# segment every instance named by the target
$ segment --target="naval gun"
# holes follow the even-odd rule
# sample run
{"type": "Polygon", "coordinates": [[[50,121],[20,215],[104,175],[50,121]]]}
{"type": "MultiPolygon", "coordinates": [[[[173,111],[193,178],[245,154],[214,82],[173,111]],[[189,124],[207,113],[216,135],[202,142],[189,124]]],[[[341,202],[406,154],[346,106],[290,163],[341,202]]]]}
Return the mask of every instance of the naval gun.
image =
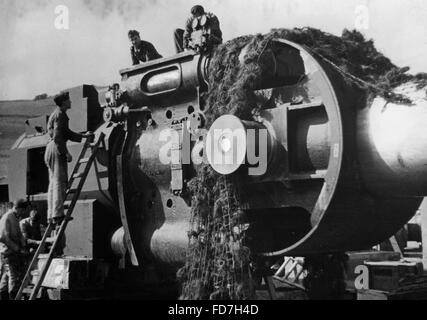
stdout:
{"type": "MultiPolygon", "coordinates": [[[[277,39],[270,45],[275,47],[269,53],[270,71],[262,75],[257,88],[275,102],[261,111],[253,121],[244,121],[228,114],[216,120],[210,128],[212,145],[218,145],[219,152],[237,154],[238,160],[230,164],[208,162],[220,174],[232,174],[246,166],[248,151],[253,143],[244,139],[233,144],[233,136],[221,135],[214,137],[214,130],[237,130],[264,129],[267,133],[267,169],[263,175],[250,176],[247,169],[241,176],[241,188],[243,207],[251,225],[249,232],[253,241],[251,249],[264,256],[299,255],[366,249],[383,241],[398,231],[414,214],[427,190],[425,146],[426,142],[422,124],[427,116],[426,101],[413,84],[398,88],[410,96],[418,96],[412,105],[395,104],[378,96],[370,101],[363,99],[363,90],[347,82],[336,67],[313,54],[306,48],[282,39],[277,39]],[[303,96],[303,102],[294,103],[294,96],[303,96]]],[[[192,163],[164,165],[159,160],[164,144],[161,135],[163,130],[171,128],[180,132],[182,139],[170,149],[181,160],[187,155],[197,153],[203,157],[203,149],[197,141],[186,148],[184,131],[199,129],[204,126],[205,106],[199,95],[208,88],[209,57],[190,53],[184,53],[174,57],[153,62],[121,71],[123,88],[133,108],[148,107],[138,115],[127,116],[126,122],[133,132],[129,137],[127,165],[134,187],[131,193],[137,192],[141,195],[135,203],[127,202],[130,210],[145,220],[143,230],[139,234],[145,238],[144,247],[159,261],[178,264],[185,256],[190,207],[184,191],[195,170],[194,157],[189,157],[192,163]]],[[[110,109],[107,114],[115,114],[110,109]]]]}
{"type": "MultiPolygon", "coordinates": [[[[97,240],[89,243],[94,256],[112,252],[123,256],[128,252],[132,264],[153,271],[165,270],[173,274],[184,263],[188,246],[188,232],[191,213],[191,199],[188,195],[188,183],[195,175],[202,159],[207,160],[215,171],[224,175],[239,173],[242,206],[249,224],[250,250],[264,257],[299,256],[364,249],[382,242],[398,231],[415,213],[427,191],[427,135],[423,125],[427,120],[427,101],[415,85],[407,84],[397,89],[415,98],[412,105],[396,104],[378,96],[368,101],[362,89],[347,82],[337,68],[298,44],[282,39],[276,39],[268,44],[270,50],[262,60],[270,67],[261,74],[253,91],[269,103],[250,121],[231,115],[224,115],[209,126],[205,116],[209,111],[202,95],[209,90],[210,56],[189,51],[121,70],[120,90],[109,91],[104,99],[86,95],[85,102],[94,101],[88,109],[93,115],[87,117],[88,129],[105,135],[106,147],[98,157],[101,174],[92,171],[83,193],[87,199],[95,199],[103,208],[90,207],[95,217],[89,233],[97,240]],[[247,174],[253,167],[247,160],[251,150],[260,148],[260,144],[244,137],[236,142],[234,134],[214,135],[215,129],[224,132],[265,131],[266,169],[257,175],[247,174]],[[209,159],[206,141],[196,134],[203,129],[218,153],[224,156],[231,153],[238,156],[233,163],[217,163],[209,159]],[[177,161],[164,162],[164,158],[177,161]],[[110,241],[111,249],[104,245],[110,241]],[[93,248],[100,245],[103,250],[93,248]]],[[[36,137],[21,137],[14,147],[16,159],[22,158],[22,149],[27,150],[36,137]]],[[[11,196],[28,195],[44,201],[43,195],[33,195],[26,190],[11,186],[11,196]]],[[[81,232],[70,228],[69,240],[81,241],[81,232]]],[[[41,148],[47,139],[38,137],[37,147],[41,148]]],[[[79,146],[69,148],[77,154],[79,146]]],[[[79,115],[75,123],[82,124],[79,115]]]]}

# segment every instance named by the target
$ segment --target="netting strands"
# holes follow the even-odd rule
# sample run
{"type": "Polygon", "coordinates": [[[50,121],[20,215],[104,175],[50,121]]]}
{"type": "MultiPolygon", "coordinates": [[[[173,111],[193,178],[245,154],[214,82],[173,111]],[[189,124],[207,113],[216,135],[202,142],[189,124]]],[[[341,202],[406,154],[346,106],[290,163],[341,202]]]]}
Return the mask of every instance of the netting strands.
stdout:
{"type": "MultiPolygon", "coordinates": [[[[376,50],[372,40],[366,40],[360,32],[344,30],[341,38],[312,28],[300,29],[277,29],[266,35],[245,36],[234,39],[218,47],[213,54],[209,68],[209,91],[202,97],[205,101],[207,124],[208,128],[219,117],[226,114],[232,114],[243,120],[253,120],[253,116],[258,110],[257,98],[254,92],[257,83],[268,66],[263,60],[263,54],[271,50],[269,44],[272,40],[282,38],[308,47],[316,57],[331,65],[344,75],[347,80],[366,90],[366,98],[379,95],[396,102],[409,103],[405,96],[390,94],[393,89],[404,83],[413,82],[420,88],[427,87],[427,74],[410,75],[406,73],[409,68],[398,68],[386,57],[376,50]],[[245,46],[247,50],[242,62],[238,59],[245,46]]],[[[189,235],[189,248],[185,266],[177,273],[182,285],[181,299],[244,299],[250,297],[248,290],[250,277],[249,270],[249,249],[244,246],[244,229],[237,218],[241,210],[236,177],[221,177],[206,165],[201,167],[196,178],[189,182],[189,188],[192,195],[192,214],[189,235]]]]}
{"type": "Polygon", "coordinates": [[[407,97],[400,94],[393,93],[394,89],[401,85],[410,82],[417,84],[417,89],[421,89],[427,87],[427,73],[419,73],[415,75],[406,73],[411,69],[408,67],[401,68],[393,64],[390,59],[385,56],[375,48],[373,40],[366,40],[360,32],[355,30],[352,31],[345,29],[340,37],[327,33],[317,29],[307,28],[283,29],[275,29],[265,37],[276,38],[282,38],[307,47],[318,58],[330,64],[349,81],[367,91],[368,100],[375,96],[380,96],[393,103],[410,104],[413,102],[407,97]]]}
{"type": "MultiPolygon", "coordinates": [[[[252,298],[249,267],[250,261],[250,253],[248,248],[244,245],[245,229],[240,220],[242,213],[237,183],[234,176],[221,176],[216,173],[208,166],[203,166],[199,172],[197,177],[191,181],[189,187],[193,196],[191,225],[189,235],[189,248],[185,266],[179,272],[178,276],[182,283],[182,292],[181,299],[195,300],[202,299],[239,300],[252,298]]],[[[251,119],[252,113],[256,108],[256,98],[253,91],[254,87],[262,72],[262,66],[259,59],[266,47],[266,42],[260,41],[262,37],[251,37],[247,36],[236,39],[218,48],[213,56],[210,66],[210,89],[206,97],[206,103],[208,107],[206,114],[209,127],[219,116],[226,114],[233,114],[243,119],[251,119]],[[239,60],[239,56],[243,48],[249,45],[242,64],[239,60]]]]}
{"type": "MultiPolygon", "coordinates": [[[[249,250],[244,245],[244,228],[241,222],[242,211],[239,205],[239,195],[232,177],[219,176],[211,192],[212,197],[206,200],[214,203],[212,210],[206,210],[203,204],[197,203],[193,206],[191,229],[189,234],[190,244],[187,257],[187,265],[180,271],[183,284],[181,299],[192,300],[208,299],[213,300],[239,300],[251,298],[249,275],[249,250]]],[[[199,198],[195,201],[203,200],[199,198]]]]}

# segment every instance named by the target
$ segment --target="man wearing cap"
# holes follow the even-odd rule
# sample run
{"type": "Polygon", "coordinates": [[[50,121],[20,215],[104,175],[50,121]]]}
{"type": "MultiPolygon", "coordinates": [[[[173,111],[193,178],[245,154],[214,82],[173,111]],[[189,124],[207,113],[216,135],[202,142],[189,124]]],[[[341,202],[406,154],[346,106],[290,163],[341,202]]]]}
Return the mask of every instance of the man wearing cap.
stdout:
{"type": "Polygon", "coordinates": [[[20,199],[15,201],[12,209],[2,216],[0,220],[0,251],[3,267],[3,273],[0,282],[0,291],[1,299],[14,299],[18,291],[23,273],[24,257],[27,253],[25,249],[25,240],[21,232],[19,224],[19,220],[25,212],[27,207],[27,201],[20,199]]]}
{"type": "Polygon", "coordinates": [[[185,30],[181,29],[176,29],[174,34],[175,44],[177,52],[182,52],[183,50],[210,51],[216,46],[222,43],[222,32],[220,28],[220,24],[218,18],[212,13],[206,13],[203,7],[199,5],[197,5],[191,8],[191,15],[187,20],[185,26],[185,30]]]}
{"type": "Polygon", "coordinates": [[[49,222],[60,224],[64,215],[64,210],[63,205],[65,198],[68,180],[67,163],[72,161],[72,157],[69,152],[66,145],[68,140],[80,143],[83,137],[93,136],[93,133],[82,134],[73,132],[69,128],[69,119],[66,113],[71,107],[71,103],[68,91],[55,96],[54,100],[57,107],[54,112],[50,115],[47,127],[50,139],[45,152],[45,162],[49,170],[48,206],[48,212],[47,216],[49,222]]]}
{"type": "Polygon", "coordinates": [[[131,56],[133,65],[136,65],[142,62],[143,63],[152,60],[162,58],[162,57],[151,43],[147,41],[141,40],[139,32],[135,30],[130,30],[128,33],[128,37],[132,44],[131,49],[131,56]]]}

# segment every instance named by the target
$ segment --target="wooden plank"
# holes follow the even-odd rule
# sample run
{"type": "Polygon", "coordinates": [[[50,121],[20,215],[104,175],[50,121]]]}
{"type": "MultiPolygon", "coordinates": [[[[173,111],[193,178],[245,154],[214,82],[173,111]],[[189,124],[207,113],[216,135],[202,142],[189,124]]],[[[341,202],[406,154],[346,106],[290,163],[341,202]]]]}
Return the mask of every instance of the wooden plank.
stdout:
{"type": "Polygon", "coordinates": [[[277,300],[276,289],[275,287],[271,276],[267,276],[263,278],[265,279],[264,280],[267,286],[267,287],[270,297],[271,300],[277,300]]]}
{"type": "Polygon", "coordinates": [[[400,248],[395,236],[392,236],[389,240],[394,252],[400,253],[400,255],[402,255],[402,251],[401,248],[400,248]]]}

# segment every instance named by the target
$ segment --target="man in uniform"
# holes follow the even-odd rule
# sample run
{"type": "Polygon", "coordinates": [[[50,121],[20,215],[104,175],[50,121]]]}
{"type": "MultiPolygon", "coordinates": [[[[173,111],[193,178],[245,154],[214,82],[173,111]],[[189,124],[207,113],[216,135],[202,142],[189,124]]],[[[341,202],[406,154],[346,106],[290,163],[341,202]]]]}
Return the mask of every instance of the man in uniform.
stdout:
{"type": "Polygon", "coordinates": [[[66,144],[68,140],[76,142],[81,142],[82,138],[92,136],[92,133],[82,134],[73,132],[69,128],[69,119],[66,113],[71,107],[71,102],[67,91],[56,96],[54,100],[57,107],[54,112],[50,115],[48,122],[48,132],[50,137],[50,141],[47,146],[45,154],[45,162],[49,170],[48,207],[48,221],[60,225],[64,216],[64,209],[63,205],[65,198],[68,180],[67,163],[72,161],[72,157],[68,151],[66,144]]]}
{"type": "Polygon", "coordinates": [[[143,40],[141,40],[139,32],[135,30],[130,30],[128,33],[128,37],[132,44],[131,49],[131,56],[133,65],[136,65],[142,62],[146,62],[152,60],[162,58],[162,57],[151,43],[143,40]]]}
{"type": "Polygon", "coordinates": [[[185,26],[185,30],[181,29],[176,29],[174,35],[176,49],[178,53],[187,50],[193,50],[206,52],[211,50],[216,46],[222,43],[222,32],[220,28],[220,24],[218,18],[212,13],[205,13],[204,7],[197,5],[191,8],[191,15],[187,20],[185,26]]]}
{"type": "Polygon", "coordinates": [[[27,253],[25,249],[25,240],[21,232],[19,225],[19,218],[22,217],[26,210],[27,204],[25,200],[21,199],[14,202],[13,208],[3,215],[0,221],[0,256],[1,254],[3,273],[0,282],[0,291],[1,299],[14,299],[19,289],[23,273],[24,257],[27,253]]]}
{"type": "Polygon", "coordinates": [[[36,250],[42,238],[42,233],[40,221],[40,216],[37,210],[37,208],[33,207],[30,212],[29,217],[24,219],[20,221],[20,228],[24,238],[26,241],[27,247],[30,252],[36,250]]]}

